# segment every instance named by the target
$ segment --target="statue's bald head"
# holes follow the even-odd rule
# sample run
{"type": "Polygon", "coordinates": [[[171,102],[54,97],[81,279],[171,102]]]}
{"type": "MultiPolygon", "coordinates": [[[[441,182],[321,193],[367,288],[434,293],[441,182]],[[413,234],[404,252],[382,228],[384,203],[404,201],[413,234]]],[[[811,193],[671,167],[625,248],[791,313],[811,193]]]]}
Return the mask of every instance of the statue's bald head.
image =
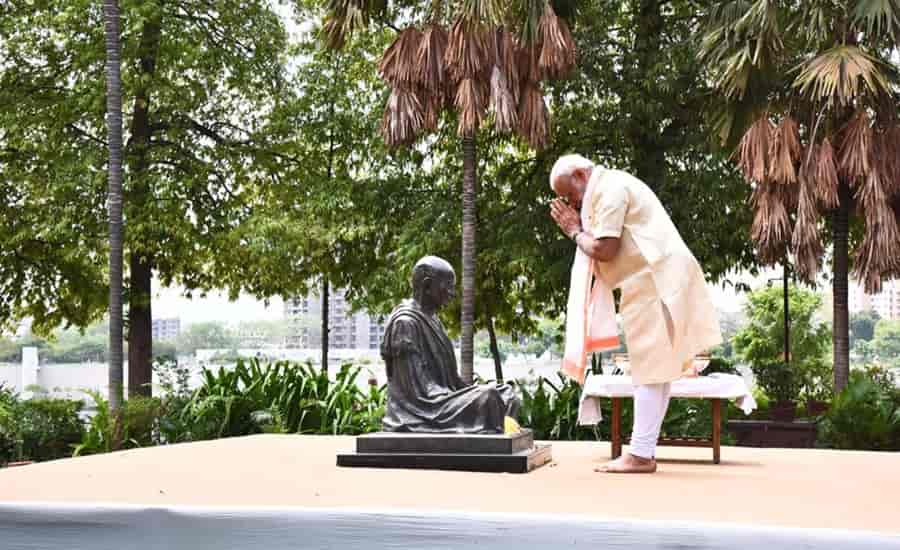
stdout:
{"type": "Polygon", "coordinates": [[[420,302],[435,302],[433,306],[440,307],[454,297],[455,271],[449,262],[437,256],[425,256],[416,263],[412,272],[412,279],[413,293],[416,300],[420,302]]]}

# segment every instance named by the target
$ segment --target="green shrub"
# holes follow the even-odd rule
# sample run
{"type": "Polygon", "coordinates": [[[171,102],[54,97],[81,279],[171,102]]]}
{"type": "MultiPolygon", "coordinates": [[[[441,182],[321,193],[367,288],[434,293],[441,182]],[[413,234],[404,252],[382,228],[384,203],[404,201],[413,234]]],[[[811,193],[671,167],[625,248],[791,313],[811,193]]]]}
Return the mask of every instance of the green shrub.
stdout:
{"type": "Polygon", "coordinates": [[[895,387],[882,383],[865,372],[855,371],[851,373],[848,386],[833,400],[830,408],[819,426],[819,443],[828,447],[841,449],[890,450],[900,450],[900,393],[895,387]]]}
{"type": "Polygon", "coordinates": [[[308,364],[298,364],[285,361],[276,362],[263,366],[257,358],[248,360],[239,360],[233,369],[221,369],[216,372],[204,369],[202,373],[203,383],[192,395],[182,410],[179,422],[191,430],[183,437],[193,440],[235,436],[266,432],[318,434],[344,434],[353,435],[379,429],[384,410],[386,388],[369,387],[368,393],[358,388],[356,382],[361,369],[347,365],[342,366],[333,381],[329,379],[327,373],[308,364]]]}
{"type": "Polygon", "coordinates": [[[11,461],[15,460],[17,447],[15,430],[13,422],[13,410],[18,402],[18,397],[14,390],[0,383],[0,466],[4,465],[11,461]]]}
{"type": "Polygon", "coordinates": [[[800,381],[796,370],[783,362],[770,362],[751,366],[757,384],[769,398],[775,402],[784,401],[796,401],[800,393],[800,381]]]}
{"type": "MultiPolygon", "coordinates": [[[[558,373],[559,380],[555,383],[547,378],[541,377],[531,385],[521,382],[516,382],[522,401],[517,420],[524,427],[533,429],[535,439],[548,440],[596,440],[603,437],[606,421],[595,426],[579,426],[577,421],[581,387],[578,383],[558,373]]],[[[603,418],[608,418],[605,410],[603,418]]]]}
{"type": "Polygon", "coordinates": [[[96,404],[96,414],[92,417],[80,442],[75,448],[73,455],[78,456],[102,453],[125,449],[154,445],[159,442],[157,421],[161,408],[161,404],[158,398],[135,397],[124,401],[120,410],[114,415],[110,409],[108,401],[98,392],[87,391],[96,404]]]}
{"type": "Polygon", "coordinates": [[[17,449],[17,459],[39,461],[58,459],[71,456],[73,447],[81,441],[84,431],[84,427],[79,415],[83,405],[81,401],[42,398],[21,401],[11,410],[17,449]]]}

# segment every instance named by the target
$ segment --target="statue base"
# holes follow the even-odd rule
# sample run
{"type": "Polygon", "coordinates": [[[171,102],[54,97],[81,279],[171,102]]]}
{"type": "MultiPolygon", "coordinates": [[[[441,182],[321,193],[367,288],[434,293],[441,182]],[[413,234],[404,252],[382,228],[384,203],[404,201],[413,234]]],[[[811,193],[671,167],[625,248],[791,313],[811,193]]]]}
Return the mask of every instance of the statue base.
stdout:
{"type": "Polygon", "coordinates": [[[525,473],[551,462],[551,445],[534,445],[532,430],[523,430],[515,434],[499,434],[495,435],[380,432],[356,437],[356,453],[337,454],[337,466],[348,467],[459,470],[464,471],[525,473]]]}

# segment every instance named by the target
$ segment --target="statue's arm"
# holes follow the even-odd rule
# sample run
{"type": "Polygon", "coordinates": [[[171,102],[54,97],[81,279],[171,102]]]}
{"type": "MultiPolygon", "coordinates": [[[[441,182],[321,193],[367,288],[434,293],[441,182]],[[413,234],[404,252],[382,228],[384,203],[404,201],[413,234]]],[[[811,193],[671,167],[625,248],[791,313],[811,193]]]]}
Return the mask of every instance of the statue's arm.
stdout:
{"type": "Polygon", "coordinates": [[[434,390],[433,384],[429,382],[428,376],[429,370],[426,363],[419,339],[419,332],[413,320],[401,318],[396,320],[391,335],[392,365],[394,384],[399,385],[405,393],[419,396],[434,395],[434,390]]]}

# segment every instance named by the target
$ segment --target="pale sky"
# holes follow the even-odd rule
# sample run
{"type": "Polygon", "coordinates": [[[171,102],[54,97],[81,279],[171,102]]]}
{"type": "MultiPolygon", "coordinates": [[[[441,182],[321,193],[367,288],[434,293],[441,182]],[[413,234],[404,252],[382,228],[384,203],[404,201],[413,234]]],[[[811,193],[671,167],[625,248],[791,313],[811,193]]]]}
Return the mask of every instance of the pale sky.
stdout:
{"type": "Polygon", "coordinates": [[[183,288],[160,288],[158,281],[154,281],[154,289],[152,305],[153,317],[157,319],[178,317],[183,325],[207,321],[222,321],[232,325],[244,321],[281,319],[283,315],[283,300],[277,297],[272,299],[268,305],[250,295],[241,295],[236,301],[230,302],[226,292],[211,292],[204,298],[196,294],[190,299],[183,297],[183,288]]]}

